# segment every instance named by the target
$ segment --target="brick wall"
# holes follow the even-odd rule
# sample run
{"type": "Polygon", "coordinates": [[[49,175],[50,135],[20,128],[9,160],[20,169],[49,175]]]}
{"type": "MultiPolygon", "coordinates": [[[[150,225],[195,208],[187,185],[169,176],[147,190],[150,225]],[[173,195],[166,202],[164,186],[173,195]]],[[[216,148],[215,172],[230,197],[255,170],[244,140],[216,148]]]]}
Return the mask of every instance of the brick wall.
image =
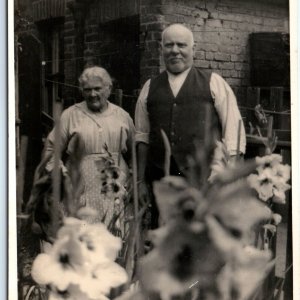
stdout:
{"type": "Polygon", "coordinates": [[[32,2],[32,16],[34,21],[39,21],[51,18],[59,17],[64,16],[65,12],[65,1],[59,0],[38,0],[32,2]]]}
{"type": "MultiPolygon", "coordinates": [[[[138,14],[140,23],[139,35],[140,74],[137,85],[142,85],[147,79],[156,75],[164,68],[159,48],[159,43],[161,32],[168,24],[178,22],[186,24],[194,33],[196,46],[195,57],[195,65],[206,69],[210,69],[222,75],[233,88],[243,87],[249,85],[250,70],[249,59],[249,34],[253,32],[273,31],[288,32],[288,0],[252,0],[248,1],[242,0],[139,0],[139,6],[137,0],[124,1],[124,0],[86,1],[85,10],[80,9],[72,10],[72,5],[77,1],[73,0],[66,0],[64,31],[64,67],[65,83],[76,84],[83,66],[91,64],[96,64],[108,66],[110,57],[106,54],[114,51],[119,47],[112,37],[101,31],[101,25],[106,24],[116,19],[138,14]],[[78,12],[84,18],[83,27],[83,41],[82,58],[78,58],[78,34],[78,12]]],[[[74,88],[64,87],[62,95],[66,98],[78,97],[78,92],[74,88]]],[[[127,47],[125,42],[123,48],[127,47]]]]}
{"type": "Polygon", "coordinates": [[[114,42],[101,31],[101,24],[106,24],[109,22],[122,18],[138,14],[138,0],[116,0],[112,1],[108,0],[102,1],[92,1],[86,13],[85,20],[85,25],[84,32],[85,30],[84,45],[84,65],[97,64],[102,65],[103,63],[101,57],[105,56],[114,46],[110,44],[114,42]]]}
{"type": "MultiPolygon", "coordinates": [[[[67,5],[64,28],[65,58],[65,82],[74,84],[78,84],[78,77],[85,66],[97,64],[104,67],[109,70],[111,63],[111,58],[109,54],[113,54],[117,51],[122,52],[126,46],[123,47],[116,43],[113,33],[108,34],[106,26],[113,21],[131,16],[138,15],[139,11],[138,0],[118,0],[88,1],[84,2],[83,7],[79,7],[74,0],[67,0],[67,5]],[[83,39],[82,46],[83,44],[82,54],[78,53],[78,36],[82,34],[83,39]],[[82,22],[79,26],[80,18],[82,22]],[[81,33],[77,30],[82,29],[81,33]]],[[[64,87],[65,95],[72,93],[72,88],[64,87]]],[[[117,31],[122,30],[122,28],[116,28],[117,31]]],[[[137,27],[137,32],[140,30],[137,27]]]]}
{"type": "MultiPolygon", "coordinates": [[[[75,49],[75,22],[73,14],[69,7],[74,1],[72,0],[66,0],[66,9],[64,25],[64,70],[65,82],[74,85],[78,85],[76,70],[75,59],[76,54],[75,49]]],[[[63,89],[63,99],[72,99],[69,101],[75,102],[75,100],[78,95],[77,91],[72,87],[65,86],[63,89]]]]}
{"type": "Polygon", "coordinates": [[[265,1],[221,0],[223,1],[209,0],[179,0],[175,1],[161,0],[150,1],[148,0],[141,0],[141,35],[145,40],[145,49],[142,54],[141,65],[141,70],[142,82],[148,78],[159,72],[163,69],[163,63],[159,51],[159,44],[157,40],[160,39],[160,34],[163,28],[169,24],[178,22],[186,24],[194,33],[196,47],[195,58],[195,65],[206,69],[210,69],[218,73],[224,77],[231,86],[236,87],[241,87],[249,85],[249,47],[248,42],[249,34],[253,32],[288,32],[288,0],[265,1]]]}

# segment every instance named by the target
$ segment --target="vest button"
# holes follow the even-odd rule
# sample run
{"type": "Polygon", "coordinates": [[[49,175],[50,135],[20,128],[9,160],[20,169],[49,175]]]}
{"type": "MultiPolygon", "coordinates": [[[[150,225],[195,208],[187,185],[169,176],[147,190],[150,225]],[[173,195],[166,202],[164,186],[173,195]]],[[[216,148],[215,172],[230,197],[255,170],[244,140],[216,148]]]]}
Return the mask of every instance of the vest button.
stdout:
{"type": "Polygon", "coordinates": [[[175,132],[172,131],[171,134],[171,136],[175,136],[175,132]]]}
{"type": "Polygon", "coordinates": [[[177,103],[174,103],[173,106],[174,108],[177,107],[177,103]]]}

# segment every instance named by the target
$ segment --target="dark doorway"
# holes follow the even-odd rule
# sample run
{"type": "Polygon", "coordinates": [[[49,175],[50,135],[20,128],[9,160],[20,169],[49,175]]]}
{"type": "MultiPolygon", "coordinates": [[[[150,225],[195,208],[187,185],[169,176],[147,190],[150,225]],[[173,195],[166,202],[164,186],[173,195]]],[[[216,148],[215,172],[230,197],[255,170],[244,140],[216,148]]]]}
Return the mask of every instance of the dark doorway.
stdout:
{"type": "Polygon", "coordinates": [[[41,58],[42,44],[37,38],[29,34],[24,34],[19,37],[18,41],[20,46],[18,61],[19,71],[19,107],[20,129],[20,136],[21,140],[25,138],[27,146],[26,148],[25,159],[24,189],[23,198],[24,204],[28,199],[30,194],[34,171],[39,162],[42,148],[41,108],[41,58]]]}
{"type": "Polygon", "coordinates": [[[123,90],[124,97],[123,98],[123,108],[127,110],[132,116],[136,97],[128,97],[128,95],[134,95],[140,84],[140,57],[139,36],[140,28],[139,15],[126,17],[100,24],[99,28],[99,32],[101,44],[100,53],[100,59],[99,64],[108,70],[114,81],[114,89],[118,88],[123,90]]]}

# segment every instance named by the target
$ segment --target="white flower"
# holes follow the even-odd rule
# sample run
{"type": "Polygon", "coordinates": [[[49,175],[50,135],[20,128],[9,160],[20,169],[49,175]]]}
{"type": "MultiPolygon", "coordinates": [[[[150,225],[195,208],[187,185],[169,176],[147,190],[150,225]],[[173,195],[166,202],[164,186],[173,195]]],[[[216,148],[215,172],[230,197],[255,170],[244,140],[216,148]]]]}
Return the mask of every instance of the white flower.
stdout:
{"type": "Polygon", "coordinates": [[[105,225],[101,223],[94,224],[90,224],[84,221],[70,218],[66,218],[65,222],[66,226],[62,227],[58,233],[58,239],[65,234],[69,234],[69,231],[71,231],[78,241],[81,242],[82,250],[87,260],[93,262],[94,264],[109,261],[114,261],[116,258],[119,250],[121,249],[122,243],[121,239],[112,235],[107,229],[105,225]]]}
{"type": "Polygon", "coordinates": [[[275,212],[272,216],[273,219],[276,226],[280,224],[282,219],[282,216],[276,213],[275,212]]]}
{"type": "Polygon", "coordinates": [[[288,165],[287,165],[278,164],[273,167],[273,171],[275,175],[280,182],[287,182],[290,178],[291,167],[288,165]]]}
{"type": "Polygon", "coordinates": [[[284,204],[285,204],[286,194],[284,193],[292,187],[288,184],[284,183],[276,183],[278,184],[274,185],[273,191],[274,195],[273,200],[275,203],[284,204]]]}
{"type": "Polygon", "coordinates": [[[43,253],[38,255],[36,259],[34,260],[31,273],[33,279],[40,284],[51,284],[55,286],[60,290],[64,290],[67,289],[70,283],[77,283],[80,281],[80,277],[85,275],[88,271],[87,267],[84,261],[84,257],[82,255],[81,246],[79,242],[65,235],[63,238],[55,242],[48,254],[43,253]]]}
{"type": "Polygon", "coordinates": [[[81,290],[87,294],[90,298],[94,299],[98,299],[101,295],[105,295],[109,293],[112,288],[117,287],[125,283],[128,278],[126,273],[124,269],[117,264],[113,262],[106,262],[108,263],[98,264],[92,272],[87,276],[83,277],[79,285],[81,290]]]}
{"type": "Polygon", "coordinates": [[[264,173],[260,174],[262,175],[250,174],[247,179],[247,180],[251,188],[255,189],[257,191],[258,195],[261,200],[266,201],[272,197],[273,197],[273,189],[272,178],[268,177],[268,175],[264,173]]]}
{"type": "Polygon", "coordinates": [[[236,295],[236,299],[245,300],[249,298],[263,282],[263,281],[274,265],[274,261],[271,261],[271,251],[262,251],[249,246],[244,248],[238,246],[232,254],[232,260],[227,263],[217,277],[216,281],[218,289],[222,295],[222,299],[231,299],[231,294],[233,291],[236,295]]]}
{"type": "Polygon", "coordinates": [[[186,281],[179,280],[170,274],[168,270],[168,265],[163,258],[157,249],[154,249],[141,259],[140,264],[139,276],[141,283],[142,288],[148,292],[154,292],[159,293],[162,300],[169,300],[173,296],[177,295],[181,295],[188,290],[195,280],[194,279],[186,281]]]}
{"type": "Polygon", "coordinates": [[[290,189],[290,185],[286,183],[290,178],[290,165],[281,165],[282,158],[280,155],[275,154],[261,158],[255,158],[262,163],[257,169],[258,174],[253,174],[249,175],[247,179],[250,187],[256,190],[260,199],[266,201],[273,197],[273,201],[276,203],[285,203],[285,192],[290,189]]]}
{"type": "Polygon", "coordinates": [[[127,281],[127,274],[123,268],[113,262],[121,248],[121,239],[114,236],[107,230],[104,224],[89,224],[83,221],[73,218],[67,218],[64,225],[58,232],[57,239],[48,253],[39,254],[33,263],[32,270],[32,277],[38,284],[49,285],[52,287],[51,299],[85,299],[106,300],[105,294],[108,294],[111,288],[119,286],[127,281]]]}
{"type": "MultiPolygon", "coordinates": [[[[68,300],[66,299],[73,300],[91,300],[91,297],[90,299],[89,295],[82,291],[81,290],[78,285],[71,284],[67,290],[62,291],[56,290],[58,289],[52,288],[52,289],[49,296],[49,300],[68,300]]],[[[98,296],[100,297],[94,298],[92,299],[94,300],[110,300],[104,295],[102,294],[98,296]]]]}
{"type": "Polygon", "coordinates": [[[271,165],[273,166],[282,162],[282,156],[278,154],[270,154],[272,155],[268,155],[261,157],[256,157],[256,163],[261,166],[264,167],[268,166],[266,165],[271,165]]]}

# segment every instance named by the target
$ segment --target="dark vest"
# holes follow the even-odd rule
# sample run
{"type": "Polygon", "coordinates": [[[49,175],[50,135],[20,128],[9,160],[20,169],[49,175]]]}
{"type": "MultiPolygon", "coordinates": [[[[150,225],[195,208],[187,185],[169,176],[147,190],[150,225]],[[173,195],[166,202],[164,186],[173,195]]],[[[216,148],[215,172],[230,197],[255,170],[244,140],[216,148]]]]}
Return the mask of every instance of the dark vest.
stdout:
{"type": "MultiPolygon", "coordinates": [[[[156,167],[163,168],[165,151],[160,129],[163,129],[167,135],[171,145],[172,154],[179,169],[184,171],[187,166],[187,156],[193,154],[194,150],[194,141],[203,142],[205,127],[205,109],[206,105],[210,106],[212,114],[212,123],[218,124],[218,117],[214,107],[210,89],[210,81],[211,73],[199,70],[194,67],[192,67],[176,98],[174,97],[168,81],[166,70],[155,78],[151,80],[147,102],[147,107],[149,115],[150,126],[149,149],[148,162],[155,165],[156,167]]],[[[221,126],[217,125],[219,131],[221,126]]]]}

